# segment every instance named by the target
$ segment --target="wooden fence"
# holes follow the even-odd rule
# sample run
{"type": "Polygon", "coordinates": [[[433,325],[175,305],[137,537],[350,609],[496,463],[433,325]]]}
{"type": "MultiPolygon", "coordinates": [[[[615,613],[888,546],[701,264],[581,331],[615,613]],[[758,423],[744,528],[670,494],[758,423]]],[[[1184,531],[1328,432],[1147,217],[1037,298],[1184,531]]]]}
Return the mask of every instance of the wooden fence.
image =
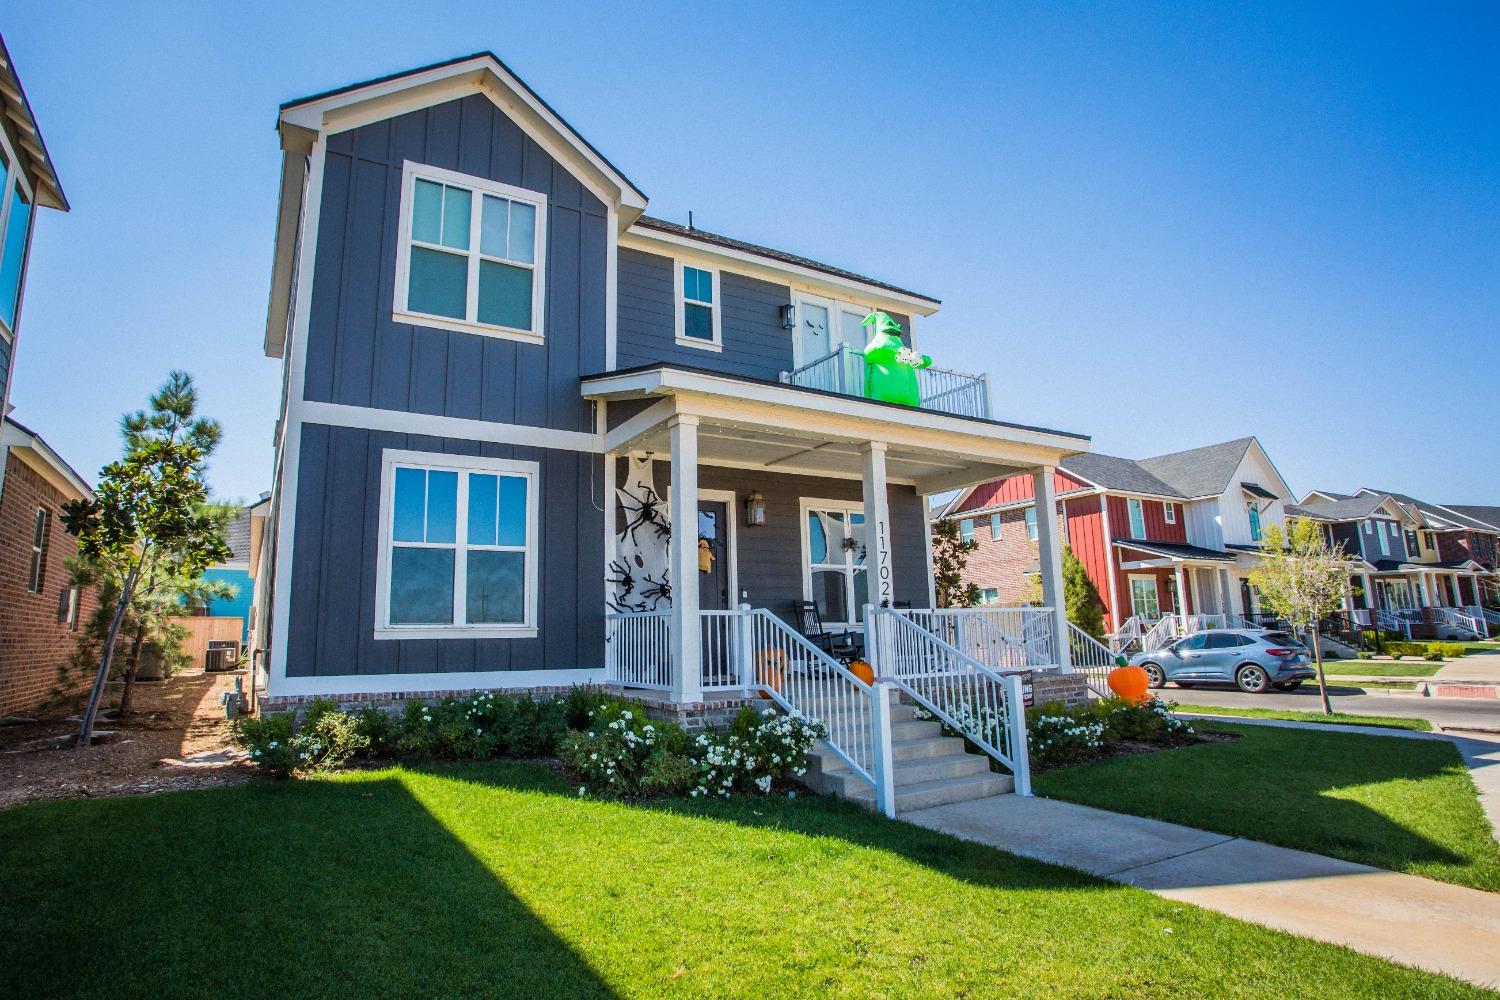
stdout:
{"type": "Polygon", "coordinates": [[[202,669],[209,640],[232,640],[237,643],[241,641],[244,627],[244,617],[194,616],[173,617],[172,622],[189,630],[189,634],[180,647],[191,659],[192,669],[202,669]]]}

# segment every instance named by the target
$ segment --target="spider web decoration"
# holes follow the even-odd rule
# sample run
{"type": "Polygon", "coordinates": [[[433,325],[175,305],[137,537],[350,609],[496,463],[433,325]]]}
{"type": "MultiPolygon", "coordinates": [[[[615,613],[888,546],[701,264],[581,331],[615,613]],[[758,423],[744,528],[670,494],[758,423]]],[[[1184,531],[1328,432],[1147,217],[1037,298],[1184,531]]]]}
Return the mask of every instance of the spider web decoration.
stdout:
{"type": "Polygon", "coordinates": [[[631,457],[625,481],[616,490],[617,559],[610,564],[606,581],[611,587],[610,609],[618,613],[662,610],[671,607],[671,589],[669,575],[669,543],[671,531],[668,502],[657,490],[654,483],[654,466],[651,459],[631,457]]]}

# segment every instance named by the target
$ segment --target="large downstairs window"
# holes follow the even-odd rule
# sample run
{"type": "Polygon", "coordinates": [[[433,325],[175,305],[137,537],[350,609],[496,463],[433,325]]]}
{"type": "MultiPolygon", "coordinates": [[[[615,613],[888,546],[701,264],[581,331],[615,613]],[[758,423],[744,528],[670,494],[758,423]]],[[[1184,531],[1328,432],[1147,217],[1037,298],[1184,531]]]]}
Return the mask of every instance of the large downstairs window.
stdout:
{"type": "Polygon", "coordinates": [[[376,638],[467,637],[523,637],[536,635],[537,567],[537,463],[387,450],[383,464],[381,507],[381,560],[379,565],[376,638]]]}
{"type": "Polygon", "coordinates": [[[541,193],[407,161],[403,173],[400,240],[395,297],[395,318],[399,321],[534,342],[542,340],[545,260],[546,196],[541,193]]]}
{"type": "Polygon", "coordinates": [[[807,570],[805,581],[808,598],[817,603],[822,620],[827,624],[851,625],[863,621],[863,608],[868,599],[864,518],[862,506],[819,501],[806,504],[804,544],[807,570]]]}

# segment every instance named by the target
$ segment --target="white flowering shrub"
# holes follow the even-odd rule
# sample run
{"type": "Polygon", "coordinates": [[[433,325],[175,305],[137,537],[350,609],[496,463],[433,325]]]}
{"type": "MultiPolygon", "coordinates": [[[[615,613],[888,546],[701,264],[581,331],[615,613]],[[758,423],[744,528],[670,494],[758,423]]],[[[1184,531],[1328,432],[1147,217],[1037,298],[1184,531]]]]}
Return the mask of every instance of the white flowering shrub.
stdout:
{"type": "Polygon", "coordinates": [[[1028,721],[1028,750],[1032,764],[1041,767],[1053,766],[1090,756],[1104,747],[1106,726],[1101,722],[1068,714],[1049,714],[1039,713],[1028,721]]]}
{"type": "Polygon", "coordinates": [[[711,730],[699,735],[695,741],[699,762],[697,780],[689,795],[725,797],[736,792],[767,794],[784,786],[792,778],[805,775],[807,751],[813,742],[826,736],[823,726],[797,715],[781,715],[770,709],[758,713],[747,707],[739,713],[727,731],[711,730]]]}
{"type": "Polygon", "coordinates": [[[368,748],[369,740],[359,730],[359,723],[355,716],[340,712],[330,703],[315,702],[307,708],[302,724],[298,728],[295,714],[290,712],[262,718],[248,718],[240,720],[238,735],[251,760],[275,776],[286,777],[298,772],[312,772],[340,767],[356,754],[368,748]]]}
{"type": "Polygon", "coordinates": [[[559,749],[561,758],[581,775],[586,785],[603,794],[624,796],[684,790],[693,770],[685,752],[686,735],[675,725],[654,722],[645,717],[639,706],[617,701],[604,703],[589,713],[593,724],[585,731],[573,731],[565,737],[559,749]]]}
{"type": "Polygon", "coordinates": [[[1077,762],[1100,754],[1113,745],[1124,742],[1170,746],[1194,741],[1197,735],[1191,724],[1174,713],[1176,705],[1153,698],[1137,704],[1115,698],[1094,701],[1070,709],[1056,702],[1041,706],[1028,714],[1028,744],[1032,765],[1043,768],[1077,762]]]}

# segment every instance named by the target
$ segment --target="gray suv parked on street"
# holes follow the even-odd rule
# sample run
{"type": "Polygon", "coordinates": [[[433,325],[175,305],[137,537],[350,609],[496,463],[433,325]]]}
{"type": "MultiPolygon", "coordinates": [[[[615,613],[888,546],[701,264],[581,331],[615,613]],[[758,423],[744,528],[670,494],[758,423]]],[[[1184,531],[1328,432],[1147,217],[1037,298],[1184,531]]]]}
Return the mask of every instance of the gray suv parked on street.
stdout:
{"type": "Polygon", "coordinates": [[[1230,629],[1194,633],[1160,648],[1139,653],[1129,662],[1146,670],[1151,688],[1160,688],[1169,680],[1184,688],[1190,688],[1196,683],[1233,683],[1246,693],[1259,694],[1269,690],[1290,691],[1314,676],[1308,649],[1287,632],[1250,629],[1230,629]]]}

